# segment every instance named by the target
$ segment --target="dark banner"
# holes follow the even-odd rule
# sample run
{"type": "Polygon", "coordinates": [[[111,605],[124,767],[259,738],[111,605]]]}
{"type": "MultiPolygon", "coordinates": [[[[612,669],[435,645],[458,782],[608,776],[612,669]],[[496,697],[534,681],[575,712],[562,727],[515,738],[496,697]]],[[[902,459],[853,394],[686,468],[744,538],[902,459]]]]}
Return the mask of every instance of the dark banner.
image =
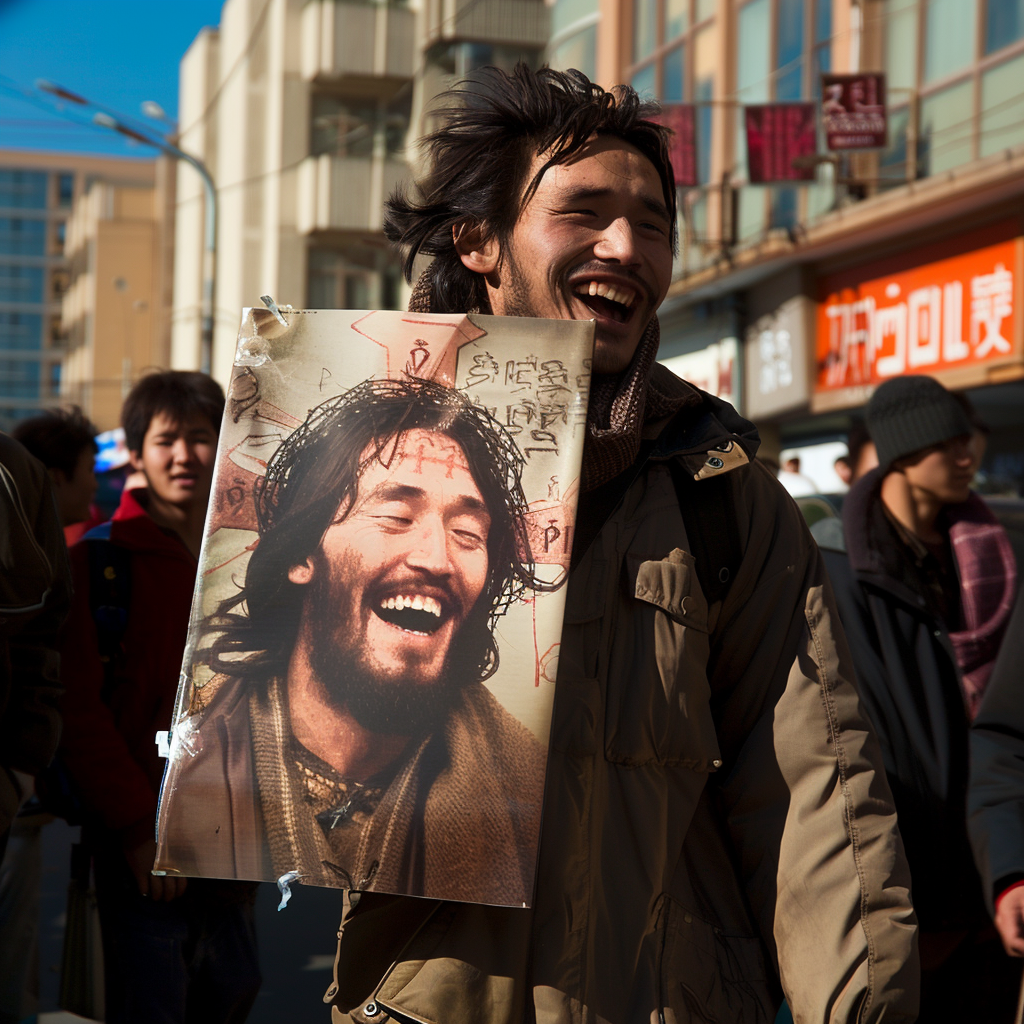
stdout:
{"type": "Polygon", "coordinates": [[[816,111],[814,103],[779,103],[744,107],[748,162],[748,181],[752,184],[814,180],[815,170],[813,161],[802,162],[799,158],[812,157],[816,151],[816,111]]]}
{"type": "Polygon", "coordinates": [[[693,187],[699,184],[697,169],[696,149],[695,108],[692,104],[664,104],[658,121],[673,131],[669,144],[670,157],[674,171],[675,185],[679,187],[693,187]]]}
{"type": "Polygon", "coordinates": [[[885,99],[886,81],[884,73],[869,72],[853,74],[823,74],[822,79],[822,120],[829,150],[854,150],[884,148],[887,140],[887,128],[885,99]]]}

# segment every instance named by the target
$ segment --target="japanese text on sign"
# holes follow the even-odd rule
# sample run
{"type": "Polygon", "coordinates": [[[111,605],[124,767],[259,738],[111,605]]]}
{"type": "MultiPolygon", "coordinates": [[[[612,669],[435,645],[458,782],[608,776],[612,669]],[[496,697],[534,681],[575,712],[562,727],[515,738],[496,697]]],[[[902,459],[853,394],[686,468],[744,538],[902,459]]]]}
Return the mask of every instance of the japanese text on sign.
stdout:
{"type": "Polygon", "coordinates": [[[1010,357],[1014,349],[1016,241],[1006,241],[976,251],[835,291],[829,289],[819,308],[816,392],[872,384],[907,372],[932,372],[1010,357]]]}

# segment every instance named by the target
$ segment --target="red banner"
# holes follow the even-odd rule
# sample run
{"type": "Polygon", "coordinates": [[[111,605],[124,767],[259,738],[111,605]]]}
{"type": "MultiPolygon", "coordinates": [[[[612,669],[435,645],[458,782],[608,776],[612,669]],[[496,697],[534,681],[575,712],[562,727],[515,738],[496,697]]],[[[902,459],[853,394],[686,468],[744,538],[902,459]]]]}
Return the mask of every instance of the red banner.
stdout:
{"type": "Polygon", "coordinates": [[[669,153],[677,187],[693,187],[699,184],[697,168],[696,151],[695,107],[691,104],[664,104],[658,121],[674,133],[669,141],[669,153]]]}
{"type": "Polygon", "coordinates": [[[814,103],[780,103],[745,107],[745,115],[749,184],[760,184],[778,182],[811,180],[815,178],[814,160],[798,161],[802,157],[813,157],[817,147],[816,111],[814,103]]]}
{"type": "Polygon", "coordinates": [[[826,74],[822,76],[822,117],[828,150],[853,150],[883,148],[887,145],[886,97],[886,79],[884,73],[871,72],[854,74],[826,74]]]}

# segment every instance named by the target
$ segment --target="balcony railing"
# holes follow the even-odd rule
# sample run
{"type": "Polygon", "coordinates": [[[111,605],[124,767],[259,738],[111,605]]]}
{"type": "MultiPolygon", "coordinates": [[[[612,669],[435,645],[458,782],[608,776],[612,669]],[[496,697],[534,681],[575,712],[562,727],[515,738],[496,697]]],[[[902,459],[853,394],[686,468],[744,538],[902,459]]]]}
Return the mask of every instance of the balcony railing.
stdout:
{"type": "Polygon", "coordinates": [[[342,0],[310,0],[302,10],[302,74],[306,80],[354,77],[410,78],[414,64],[415,13],[404,6],[385,2],[346,2],[342,0]]]}
{"type": "Polygon", "coordinates": [[[298,229],[303,234],[328,230],[381,231],[383,202],[398,183],[409,175],[409,169],[404,160],[379,156],[341,157],[326,154],[308,157],[298,168],[298,229]]]}

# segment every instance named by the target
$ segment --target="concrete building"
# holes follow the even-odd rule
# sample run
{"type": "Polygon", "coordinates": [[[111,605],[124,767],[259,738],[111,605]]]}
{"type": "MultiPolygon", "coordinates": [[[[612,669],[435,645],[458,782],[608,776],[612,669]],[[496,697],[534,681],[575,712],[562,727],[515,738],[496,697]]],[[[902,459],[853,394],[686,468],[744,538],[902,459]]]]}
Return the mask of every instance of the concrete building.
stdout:
{"type": "MultiPolygon", "coordinates": [[[[486,63],[512,64],[521,57],[537,63],[548,35],[548,11],[542,0],[226,0],[219,28],[201,32],[181,62],[179,115],[181,148],[203,160],[216,182],[218,206],[215,334],[212,357],[213,376],[227,383],[242,309],[270,294],[280,304],[325,308],[394,308],[403,305],[407,293],[398,264],[381,233],[383,201],[409,171],[409,142],[419,134],[431,97],[455,77],[486,63]]],[[[171,362],[178,367],[200,366],[204,201],[200,179],[190,167],[179,166],[171,362]]]]}
{"type": "Polygon", "coordinates": [[[61,322],[61,301],[70,284],[71,268],[66,249],[68,220],[74,203],[85,194],[90,184],[98,179],[122,183],[152,183],[152,162],[30,151],[0,150],[0,429],[8,430],[18,421],[61,400],[61,365],[66,353],[66,334],[61,322]]]}
{"type": "Polygon", "coordinates": [[[102,431],[118,425],[121,405],[131,386],[146,369],[169,366],[173,236],[173,193],[175,174],[174,162],[165,157],[145,165],[149,183],[129,184],[95,177],[73,204],[67,227],[64,246],[71,281],[62,299],[62,323],[65,345],[60,394],[63,401],[79,404],[102,431]]]}
{"type": "Polygon", "coordinates": [[[1024,456],[1017,451],[1024,418],[1024,83],[1024,9],[1017,0],[554,0],[549,58],[555,66],[581,66],[607,85],[624,80],[662,102],[693,104],[698,186],[681,192],[680,253],[670,294],[662,308],[662,354],[682,372],[727,396],[759,425],[768,452],[841,440],[879,381],[901,372],[929,373],[968,394],[993,429],[983,474],[990,490],[1019,491],[1024,487],[1024,456]],[[865,153],[830,155],[820,132],[815,180],[801,184],[750,185],[742,111],[747,104],[804,100],[820,104],[821,72],[886,72],[888,92],[887,146],[865,153]]]}

